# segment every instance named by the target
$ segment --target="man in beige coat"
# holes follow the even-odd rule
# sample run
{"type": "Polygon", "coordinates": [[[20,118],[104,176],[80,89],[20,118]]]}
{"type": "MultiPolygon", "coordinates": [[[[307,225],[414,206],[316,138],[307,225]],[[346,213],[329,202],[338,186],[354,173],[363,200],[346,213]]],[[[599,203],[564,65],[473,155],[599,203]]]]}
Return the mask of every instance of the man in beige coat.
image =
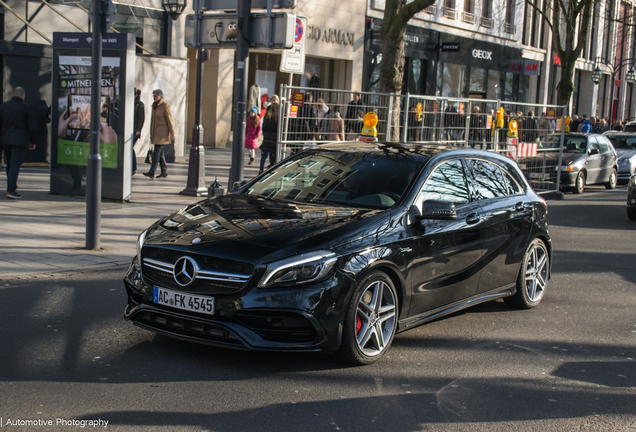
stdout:
{"type": "Polygon", "coordinates": [[[168,176],[167,166],[164,154],[164,146],[171,143],[176,138],[170,106],[164,100],[162,90],[157,89],[153,91],[153,100],[150,133],[151,142],[154,146],[151,168],[149,172],[142,174],[152,179],[154,178],[158,163],[161,168],[161,174],[156,177],[160,178],[164,178],[168,176]]]}

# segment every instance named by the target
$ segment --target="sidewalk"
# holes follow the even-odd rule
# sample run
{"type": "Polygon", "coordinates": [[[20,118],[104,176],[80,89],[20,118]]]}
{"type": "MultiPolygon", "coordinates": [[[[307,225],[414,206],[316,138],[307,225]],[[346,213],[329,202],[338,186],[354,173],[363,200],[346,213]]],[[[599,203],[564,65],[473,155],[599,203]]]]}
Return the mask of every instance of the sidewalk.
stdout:
{"type": "MultiPolygon", "coordinates": [[[[86,210],[85,198],[49,194],[49,167],[22,167],[18,183],[20,192],[24,197],[20,200],[7,200],[3,193],[0,198],[0,281],[4,283],[21,279],[44,278],[55,277],[80,271],[90,271],[129,264],[136,251],[136,239],[141,232],[159,218],[204,198],[178,195],[186,187],[188,163],[184,161],[169,164],[169,177],[162,179],[149,179],[141,175],[150,167],[139,157],[137,174],[133,178],[132,202],[126,203],[101,202],[101,251],[85,250],[86,210]]],[[[206,149],[206,185],[212,184],[216,175],[226,189],[231,159],[231,149],[206,149]]],[[[244,173],[246,180],[258,174],[258,164],[248,166],[246,156],[244,173]]],[[[2,169],[0,186],[4,192],[6,186],[6,173],[2,169]]]]}

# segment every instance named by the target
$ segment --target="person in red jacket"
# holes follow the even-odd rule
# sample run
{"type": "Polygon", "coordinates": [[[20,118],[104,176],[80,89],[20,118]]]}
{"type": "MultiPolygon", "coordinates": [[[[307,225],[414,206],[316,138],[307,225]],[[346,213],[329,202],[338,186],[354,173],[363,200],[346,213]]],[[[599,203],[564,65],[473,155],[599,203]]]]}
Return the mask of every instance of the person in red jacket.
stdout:
{"type": "Polygon", "coordinates": [[[258,147],[258,138],[261,133],[261,127],[260,120],[257,114],[258,110],[257,107],[252,107],[249,112],[249,116],[246,123],[246,127],[245,148],[249,150],[249,154],[250,156],[248,165],[253,165],[255,158],[255,151],[258,147]]]}

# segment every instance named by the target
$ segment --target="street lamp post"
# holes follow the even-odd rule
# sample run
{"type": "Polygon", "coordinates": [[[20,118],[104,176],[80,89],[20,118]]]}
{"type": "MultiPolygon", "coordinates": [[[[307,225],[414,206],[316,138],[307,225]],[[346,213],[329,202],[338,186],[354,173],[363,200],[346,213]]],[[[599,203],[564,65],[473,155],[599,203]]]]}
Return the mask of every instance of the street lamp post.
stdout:
{"type": "MultiPolygon", "coordinates": [[[[606,66],[610,71],[611,81],[610,85],[611,89],[609,115],[610,129],[612,126],[613,109],[615,86],[615,75],[620,72],[623,67],[631,63],[634,63],[634,59],[630,58],[624,59],[617,63],[613,63],[601,57],[596,57],[596,66],[591,75],[591,78],[595,85],[598,85],[603,75],[599,66],[602,64],[606,66]]],[[[625,76],[625,80],[631,87],[636,81],[636,72],[632,66],[625,76]]],[[[630,106],[629,110],[631,111],[631,93],[630,96],[630,106]]]]}
{"type": "Polygon", "coordinates": [[[636,71],[635,71],[633,66],[632,66],[627,74],[625,79],[628,84],[629,84],[630,88],[629,104],[628,109],[628,120],[632,118],[631,112],[632,108],[633,86],[633,85],[636,81],[636,71]]]}

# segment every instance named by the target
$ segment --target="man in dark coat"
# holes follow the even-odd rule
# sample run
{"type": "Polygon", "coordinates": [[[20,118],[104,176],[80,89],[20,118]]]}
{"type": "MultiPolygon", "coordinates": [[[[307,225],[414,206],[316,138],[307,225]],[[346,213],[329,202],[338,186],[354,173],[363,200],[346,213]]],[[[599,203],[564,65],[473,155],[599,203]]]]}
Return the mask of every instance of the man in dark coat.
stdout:
{"type": "Polygon", "coordinates": [[[353,93],[353,100],[349,102],[345,118],[345,132],[350,132],[354,124],[356,124],[357,114],[359,110],[364,110],[363,104],[360,97],[360,93],[353,93]]]}
{"type": "Polygon", "coordinates": [[[133,152],[132,167],[133,175],[137,172],[136,154],[134,150],[135,143],[139,140],[140,136],[145,120],[145,107],[144,103],[140,100],[141,95],[141,91],[135,88],[134,117],[134,131],[132,151],[133,152]]]}
{"type": "Polygon", "coordinates": [[[7,166],[7,198],[12,199],[20,199],[21,195],[17,191],[17,181],[20,168],[26,154],[27,150],[34,150],[37,137],[37,128],[33,116],[30,112],[29,105],[24,102],[25,92],[22,87],[15,87],[12,93],[12,99],[0,105],[0,142],[4,147],[5,162],[7,166]]]}

